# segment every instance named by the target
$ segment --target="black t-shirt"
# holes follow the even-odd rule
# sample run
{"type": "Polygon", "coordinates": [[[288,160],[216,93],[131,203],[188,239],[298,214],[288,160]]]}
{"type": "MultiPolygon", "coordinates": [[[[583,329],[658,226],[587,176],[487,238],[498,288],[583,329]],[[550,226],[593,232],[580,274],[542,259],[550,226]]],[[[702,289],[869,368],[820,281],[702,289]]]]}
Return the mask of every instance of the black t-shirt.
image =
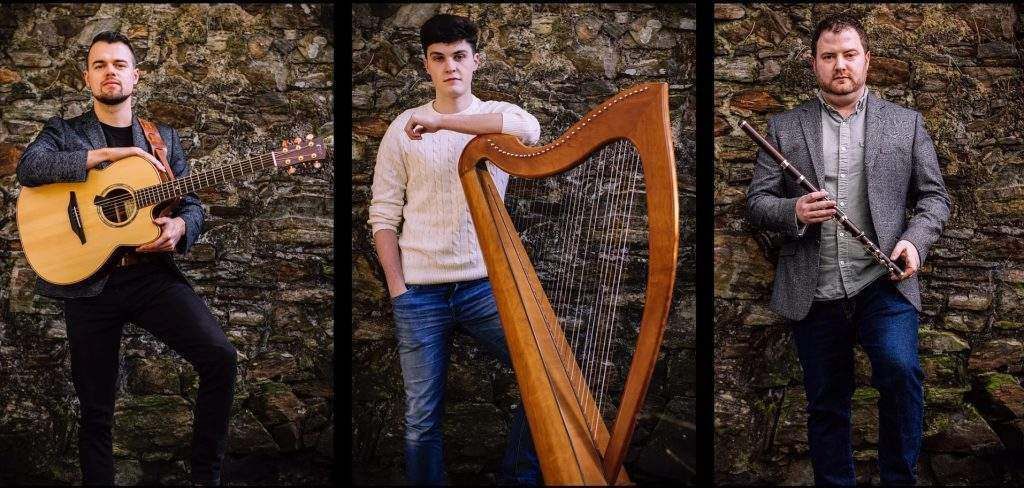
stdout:
{"type": "Polygon", "coordinates": [[[132,131],[132,126],[122,127],[114,127],[100,122],[106,141],[107,147],[130,147],[134,146],[132,131]]]}

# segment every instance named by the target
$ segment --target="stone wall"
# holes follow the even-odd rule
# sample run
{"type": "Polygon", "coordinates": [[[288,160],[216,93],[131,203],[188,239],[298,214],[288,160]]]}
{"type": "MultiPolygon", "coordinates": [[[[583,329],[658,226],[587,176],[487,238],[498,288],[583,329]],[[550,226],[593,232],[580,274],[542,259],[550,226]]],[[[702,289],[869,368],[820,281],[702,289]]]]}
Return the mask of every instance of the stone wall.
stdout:
{"type": "MultiPolygon", "coordinates": [[[[353,130],[352,139],[353,365],[352,433],[354,481],[365,483],[398,483],[404,479],[403,440],[403,392],[388,295],[366,221],[377,146],[391,120],[404,110],[432,100],[434,91],[422,66],[422,49],[418,41],[418,27],[434,13],[453,13],[473,17],[481,27],[480,48],[486,59],[474,79],[474,93],[482,99],[509,100],[537,116],[542,126],[541,144],[551,142],[593,106],[636,82],[669,81],[672,126],[680,189],[682,245],[675,299],[662,351],[626,465],[635,481],[686,480],[693,476],[694,368],[694,272],[693,249],[694,209],[694,7],[631,5],[363,5],[353,7],[353,130]]],[[[468,338],[455,337],[446,397],[446,463],[453,483],[473,484],[493,482],[504,447],[509,409],[519,400],[514,376],[476,348],[468,338]]],[[[515,195],[514,183],[509,188],[510,198],[531,198],[515,195]]]]}
{"type": "MultiPolygon", "coordinates": [[[[35,276],[25,261],[14,220],[19,187],[13,174],[20,154],[50,116],[74,117],[93,107],[81,75],[89,42],[98,30],[119,29],[132,40],[142,74],[135,98],[135,113],[177,128],[194,172],[278,148],[282,139],[313,133],[333,140],[333,7],[326,5],[174,5],[53,4],[0,6],[0,483],[77,483],[77,400],[71,384],[66,333],[58,302],[33,295],[35,276]]],[[[207,213],[205,234],[188,255],[177,259],[238,350],[240,364],[224,478],[225,482],[280,483],[327,483],[333,457],[333,171],[292,176],[268,175],[199,192],[207,213]]],[[[187,465],[197,381],[193,368],[143,330],[128,325],[123,341],[114,444],[119,484],[188,483],[187,465]]]]}
{"type": "MultiPolygon", "coordinates": [[[[810,97],[816,84],[809,66],[809,39],[816,22],[827,12],[848,10],[862,17],[871,43],[872,56],[868,84],[883,98],[921,112],[938,152],[942,172],[953,202],[951,219],[920,273],[923,292],[919,348],[925,376],[925,430],[919,468],[921,484],[1020,484],[1024,479],[1019,461],[1024,455],[1024,346],[1024,264],[1021,227],[1024,222],[1024,119],[1019,115],[1024,96],[1024,27],[1020,5],[881,5],[863,6],[719,4],[715,7],[716,173],[715,183],[716,411],[716,477],[720,482],[805,484],[812,481],[806,441],[805,404],[800,367],[784,320],[767,309],[777,254],[745,219],[745,193],[752,175],[755,146],[737,127],[744,117],[763,130],[769,115],[792,108],[810,97]]],[[[868,386],[870,370],[863,352],[858,352],[853,434],[858,481],[877,483],[877,392],[868,386]]]]}

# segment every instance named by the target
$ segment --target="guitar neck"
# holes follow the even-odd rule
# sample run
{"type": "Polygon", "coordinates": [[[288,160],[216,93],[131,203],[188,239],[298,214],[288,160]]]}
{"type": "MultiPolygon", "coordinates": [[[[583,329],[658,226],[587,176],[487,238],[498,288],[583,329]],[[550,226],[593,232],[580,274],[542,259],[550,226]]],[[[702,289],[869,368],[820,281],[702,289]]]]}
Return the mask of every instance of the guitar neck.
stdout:
{"type": "Polygon", "coordinates": [[[136,200],[140,207],[145,207],[178,197],[226,182],[239,180],[257,173],[271,171],[277,168],[277,154],[270,153],[258,157],[196,173],[170,181],[139,189],[136,194],[136,200]]]}

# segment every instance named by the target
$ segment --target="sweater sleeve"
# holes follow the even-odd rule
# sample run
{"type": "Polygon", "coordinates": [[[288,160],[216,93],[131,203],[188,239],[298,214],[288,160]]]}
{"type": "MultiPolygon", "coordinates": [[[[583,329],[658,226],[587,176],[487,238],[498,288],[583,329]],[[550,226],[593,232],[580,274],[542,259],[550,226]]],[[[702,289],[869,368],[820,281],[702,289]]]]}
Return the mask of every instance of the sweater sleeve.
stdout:
{"type": "Polygon", "coordinates": [[[401,139],[406,117],[398,117],[392,122],[381,141],[378,151],[371,190],[372,196],[368,212],[369,216],[368,221],[374,235],[378,230],[391,229],[397,233],[401,223],[406,197],[406,189],[408,177],[401,145],[401,139]]]}
{"type": "Polygon", "coordinates": [[[505,102],[493,102],[494,106],[491,111],[493,113],[502,113],[502,133],[517,136],[524,144],[533,145],[539,141],[540,135],[540,128],[538,120],[532,115],[517,105],[505,102]]]}

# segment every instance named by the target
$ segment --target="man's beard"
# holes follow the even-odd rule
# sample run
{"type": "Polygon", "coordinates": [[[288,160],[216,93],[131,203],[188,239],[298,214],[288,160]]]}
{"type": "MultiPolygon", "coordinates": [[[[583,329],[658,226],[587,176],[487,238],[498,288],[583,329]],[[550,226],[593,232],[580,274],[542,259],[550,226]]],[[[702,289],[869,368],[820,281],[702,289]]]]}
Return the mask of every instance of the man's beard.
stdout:
{"type": "Polygon", "coordinates": [[[125,93],[123,89],[116,95],[104,95],[102,92],[98,93],[94,93],[94,98],[100,102],[106,105],[118,105],[122,103],[129,98],[133,94],[129,93],[125,93]]]}
{"type": "Polygon", "coordinates": [[[846,78],[848,82],[844,88],[832,89],[832,82],[834,79],[827,83],[823,83],[819,80],[818,84],[820,89],[825,92],[832,95],[839,96],[846,95],[860,90],[863,84],[857,84],[852,76],[847,76],[846,78]]]}

